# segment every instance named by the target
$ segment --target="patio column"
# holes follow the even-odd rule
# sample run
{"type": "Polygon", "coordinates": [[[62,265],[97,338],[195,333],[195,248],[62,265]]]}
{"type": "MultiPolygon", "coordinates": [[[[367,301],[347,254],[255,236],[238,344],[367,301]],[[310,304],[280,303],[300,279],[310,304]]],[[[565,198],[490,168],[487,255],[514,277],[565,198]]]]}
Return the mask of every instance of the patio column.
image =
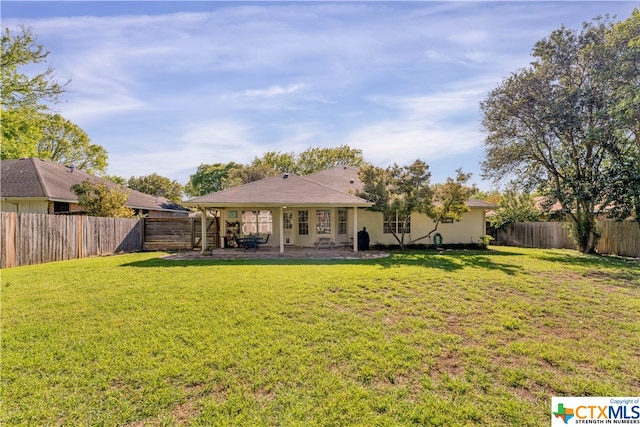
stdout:
{"type": "Polygon", "coordinates": [[[204,208],[201,208],[202,217],[201,226],[201,250],[204,254],[204,252],[207,248],[207,244],[206,240],[207,234],[207,217],[206,213],[207,211],[206,207],[202,207],[204,208]]]}
{"type": "Polygon", "coordinates": [[[358,241],[357,237],[358,229],[358,223],[357,218],[358,210],[357,206],[354,206],[353,209],[353,252],[358,252],[358,241]]]}
{"type": "Polygon", "coordinates": [[[282,205],[279,209],[279,228],[280,232],[279,241],[279,249],[280,253],[284,253],[284,208],[282,205]]]}

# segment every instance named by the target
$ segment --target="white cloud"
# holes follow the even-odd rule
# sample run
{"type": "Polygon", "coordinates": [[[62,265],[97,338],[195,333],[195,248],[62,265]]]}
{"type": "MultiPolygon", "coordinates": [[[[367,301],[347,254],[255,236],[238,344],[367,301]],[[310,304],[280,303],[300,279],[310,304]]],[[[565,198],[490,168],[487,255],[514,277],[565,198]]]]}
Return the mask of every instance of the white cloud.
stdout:
{"type": "Polygon", "coordinates": [[[292,94],[298,92],[306,86],[302,84],[291,84],[285,87],[279,85],[275,85],[265,89],[261,89],[245,90],[243,93],[244,96],[254,98],[270,98],[278,96],[287,95],[292,94]]]}

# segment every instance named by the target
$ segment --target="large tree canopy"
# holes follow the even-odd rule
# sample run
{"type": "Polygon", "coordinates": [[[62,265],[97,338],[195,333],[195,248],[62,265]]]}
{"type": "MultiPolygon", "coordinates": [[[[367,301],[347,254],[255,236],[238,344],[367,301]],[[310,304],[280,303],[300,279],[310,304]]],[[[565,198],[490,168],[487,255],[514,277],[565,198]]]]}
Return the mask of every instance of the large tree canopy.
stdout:
{"type": "Polygon", "coordinates": [[[345,165],[354,166],[362,166],[365,162],[360,149],[353,149],[345,145],[336,147],[326,147],[318,148],[310,147],[296,156],[295,153],[267,152],[260,158],[256,157],[250,166],[270,167],[275,173],[293,173],[299,175],[307,175],[333,167],[345,165]]]}
{"type": "Polygon", "coordinates": [[[225,188],[224,181],[227,176],[229,171],[237,165],[235,162],[230,162],[226,164],[219,163],[211,164],[201,164],[198,168],[195,174],[191,175],[189,181],[184,187],[184,191],[188,196],[195,197],[204,195],[222,190],[225,188]]]}
{"type": "Polygon", "coordinates": [[[83,130],[58,114],[41,115],[41,134],[37,147],[36,157],[65,164],[72,164],[77,168],[92,174],[99,172],[104,172],[107,166],[107,153],[101,145],[91,144],[89,137],[83,130]]]}
{"type": "Polygon", "coordinates": [[[1,38],[0,78],[1,82],[2,141],[1,159],[33,157],[69,164],[91,173],[104,172],[107,165],[107,154],[103,147],[91,143],[86,133],[81,129],[58,114],[52,114],[48,107],[58,102],[61,95],[65,93],[68,82],[60,83],[55,80],[53,67],[41,68],[39,72],[28,74],[23,71],[24,66],[33,70],[46,63],[49,52],[40,44],[30,28],[21,26],[15,34],[5,29],[1,38]]]}
{"type": "Polygon", "coordinates": [[[161,176],[156,173],[151,173],[153,174],[137,177],[131,176],[125,184],[132,189],[147,194],[164,197],[177,203],[181,203],[183,189],[181,184],[176,181],[166,177],[161,176]]]}
{"type": "Polygon", "coordinates": [[[590,253],[594,251],[598,236],[595,218],[597,210],[611,205],[618,187],[629,190],[624,196],[616,198],[617,209],[628,212],[628,193],[638,189],[639,171],[637,133],[633,131],[634,117],[640,106],[633,94],[638,89],[638,11],[625,25],[616,26],[606,19],[597,19],[592,23],[585,23],[580,32],[562,27],[535,45],[532,66],[515,73],[490,93],[481,106],[484,116],[486,158],[483,164],[484,176],[496,180],[515,175],[524,189],[537,188],[540,193],[560,201],[572,225],[572,231],[580,251],[590,253]],[[624,78],[615,77],[620,70],[625,70],[624,78]]]}

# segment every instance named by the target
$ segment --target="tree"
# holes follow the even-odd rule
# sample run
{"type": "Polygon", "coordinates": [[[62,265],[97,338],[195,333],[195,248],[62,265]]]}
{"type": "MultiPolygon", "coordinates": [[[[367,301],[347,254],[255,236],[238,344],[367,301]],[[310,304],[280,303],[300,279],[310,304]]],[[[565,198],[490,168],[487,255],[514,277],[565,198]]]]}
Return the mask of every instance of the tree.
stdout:
{"type": "Polygon", "coordinates": [[[236,167],[229,169],[227,177],[223,179],[223,188],[230,188],[236,186],[245,184],[272,176],[278,175],[280,172],[277,171],[269,165],[265,164],[247,166],[238,164],[236,167]]]}
{"type": "Polygon", "coordinates": [[[0,69],[2,106],[5,109],[36,106],[40,109],[45,109],[46,105],[41,102],[56,102],[61,94],[65,92],[68,83],[61,84],[54,80],[54,69],[49,67],[32,77],[20,72],[19,67],[45,63],[50,52],[37,42],[37,38],[29,27],[21,26],[17,34],[12,35],[9,29],[5,29],[1,39],[0,69]]]}
{"type": "Polygon", "coordinates": [[[73,185],[72,189],[77,196],[81,206],[87,215],[105,217],[131,217],[135,214],[133,210],[125,206],[130,191],[117,186],[110,188],[103,182],[92,183],[88,180],[78,184],[73,185]]]}
{"type": "Polygon", "coordinates": [[[476,191],[475,187],[466,185],[471,175],[458,170],[456,180],[449,178],[445,184],[431,186],[430,181],[431,174],[427,164],[419,159],[408,166],[399,166],[395,164],[385,169],[371,165],[366,165],[361,168],[359,176],[363,184],[363,189],[357,195],[374,203],[371,209],[389,216],[395,216],[399,225],[398,230],[391,229],[390,231],[402,249],[421,240],[428,238],[437,230],[440,223],[448,219],[459,221],[464,213],[468,211],[467,201],[471,194],[476,191]],[[434,222],[434,228],[425,235],[414,238],[406,235],[412,213],[422,213],[430,217],[434,222]],[[405,243],[405,237],[409,237],[409,241],[405,243]]]}
{"type": "MultiPolygon", "coordinates": [[[[483,163],[483,176],[497,180],[505,176],[516,175],[522,188],[537,188],[541,194],[560,202],[565,209],[578,249],[586,254],[594,252],[598,237],[596,221],[596,210],[610,202],[616,183],[629,184],[635,167],[626,168],[627,160],[634,135],[626,129],[619,108],[621,95],[629,83],[611,78],[612,70],[617,68],[616,59],[628,55],[622,51],[611,57],[611,49],[606,49],[608,39],[615,30],[608,20],[595,19],[593,23],[585,23],[581,32],[561,28],[536,44],[533,53],[535,60],[530,67],[516,72],[490,93],[482,104],[486,157],[483,163]]],[[[636,102],[635,111],[640,107],[636,102]]]]}
{"type": "Polygon", "coordinates": [[[365,162],[362,155],[362,151],[358,149],[353,149],[345,145],[337,147],[321,148],[316,148],[310,147],[298,155],[294,153],[284,153],[271,151],[266,153],[260,158],[256,157],[252,162],[251,166],[271,167],[276,173],[294,173],[298,175],[307,175],[336,166],[347,165],[361,167],[365,162]]]}
{"type": "Polygon", "coordinates": [[[533,197],[528,193],[518,191],[517,183],[511,183],[500,199],[498,208],[490,220],[492,227],[499,228],[509,223],[537,221],[540,217],[535,205],[533,197]]]}
{"type": "Polygon", "coordinates": [[[604,204],[607,208],[607,215],[618,220],[632,218],[640,225],[640,63],[640,9],[635,9],[627,20],[616,23],[612,30],[607,33],[605,47],[598,47],[604,51],[601,55],[616,59],[609,62],[607,67],[601,67],[600,70],[616,89],[612,94],[613,99],[612,108],[612,114],[618,119],[621,132],[626,132],[628,138],[614,154],[615,160],[609,165],[609,169],[617,170],[621,173],[606,173],[610,179],[608,197],[604,204]]]}
{"type": "Polygon", "coordinates": [[[309,148],[301,153],[297,158],[294,172],[299,175],[306,175],[321,171],[333,167],[347,165],[359,167],[365,163],[362,155],[362,151],[358,149],[353,149],[346,145],[330,148],[309,148]]]}
{"type": "Polygon", "coordinates": [[[189,181],[184,187],[184,191],[188,196],[195,197],[204,195],[222,190],[225,188],[224,181],[231,169],[236,167],[237,163],[232,162],[225,164],[220,163],[210,164],[201,164],[198,168],[195,174],[191,175],[189,181]]]}
{"type": "Polygon", "coordinates": [[[461,221],[464,214],[470,210],[467,204],[468,199],[478,190],[474,185],[469,186],[468,182],[473,174],[465,173],[461,169],[457,169],[455,179],[449,177],[444,184],[437,184],[433,186],[433,205],[428,215],[434,222],[434,228],[425,236],[417,239],[427,238],[433,233],[437,231],[439,224],[445,221],[452,222],[457,222],[461,221]]]}
{"type": "Polygon", "coordinates": [[[262,168],[264,170],[270,169],[275,171],[274,175],[280,173],[296,173],[296,159],[294,153],[285,153],[270,151],[263,154],[262,158],[255,157],[250,166],[262,168]]]}
{"type": "Polygon", "coordinates": [[[58,114],[50,114],[49,105],[57,103],[61,95],[65,92],[69,82],[59,84],[54,77],[54,68],[48,67],[32,75],[22,72],[21,67],[37,68],[39,64],[46,63],[49,52],[40,44],[30,28],[22,26],[14,35],[8,28],[3,32],[1,40],[1,72],[2,151],[0,155],[2,159],[33,157],[64,163],[73,163],[77,168],[92,173],[105,171],[107,164],[107,154],[103,147],[91,143],[86,133],[81,129],[58,114]]]}
{"type": "Polygon", "coordinates": [[[137,177],[131,176],[127,182],[128,187],[137,191],[147,194],[164,197],[177,203],[181,202],[183,189],[181,184],[166,177],[154,173],[149,175],[137,177]]]}
{"type": "Polygon", "coordinates": [[[91,144],[89,138],[85,132],[76,125],[65,119],[59,114],[42,115],[41,136],[37,145],[38,151],[36,157],[56,162],[68,164],[72,164],[77,168],[92,174],[98,172],[103,173],[107,166],[107,153],[103,147],[95,144],[91,144]]]}

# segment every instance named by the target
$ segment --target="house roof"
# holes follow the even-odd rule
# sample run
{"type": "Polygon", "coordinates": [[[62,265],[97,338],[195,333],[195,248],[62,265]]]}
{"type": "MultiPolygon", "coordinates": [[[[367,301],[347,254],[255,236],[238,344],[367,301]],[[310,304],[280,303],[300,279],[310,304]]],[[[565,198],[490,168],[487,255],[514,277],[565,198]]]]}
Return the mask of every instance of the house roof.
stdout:
{"type": "Polygon", "coordinates": [[[191,199],[184,203],[185,206],[203,206],[218,207],[244,205],[275,206],[352,206],[367,207],[373,204],[363,199],[312,180],[292,174],[284,174],[267,178],[199,197],[191,199]]]}
{"type": "Polygon", "coordinates": [[[362,190],[363,185],[359,177],[359,168],[354,166],[338,166],[305,176],[308,179],[349,194],[354,194],[357,192],[362,190]]]}
{"type": "MultiPolygon", "coordinates": [[[[356,192],[361,190],[363,185],[359,177],[359,168],[352,166],[338,166],[302,177],[292,174],[286,174],[264,179],[192,199],[182,203],[186,206],[222,207],[243,205],[250,206],[323,206],[351,206],[368,207],[373,204],[362,198],[354,196],[356,192]]],[[[497,206],[480,200],[470,199],[466,204],[471,208],[491,209],[497,206]]]]}
{"type": "MultiPolygon", "coordinates": [[[[83,171],[66,166],[62,164],[35,158],[25,158],[27,159],[4,160],[0,162],[1,175],[0,196],[4,198],[21,198],[42,199],[72,203],[78,203],[77,197],[70,187],[87,180],[93,183],[103,182],[110,188],[117,187],[117,184],[102,178],[91,175],[83,171]]],[[[130,190],[126,206],[130,208],[161,211],[185,211],[186,209],[172,201],[163,197],[157,197],[134,190],[130,190]]]]}

